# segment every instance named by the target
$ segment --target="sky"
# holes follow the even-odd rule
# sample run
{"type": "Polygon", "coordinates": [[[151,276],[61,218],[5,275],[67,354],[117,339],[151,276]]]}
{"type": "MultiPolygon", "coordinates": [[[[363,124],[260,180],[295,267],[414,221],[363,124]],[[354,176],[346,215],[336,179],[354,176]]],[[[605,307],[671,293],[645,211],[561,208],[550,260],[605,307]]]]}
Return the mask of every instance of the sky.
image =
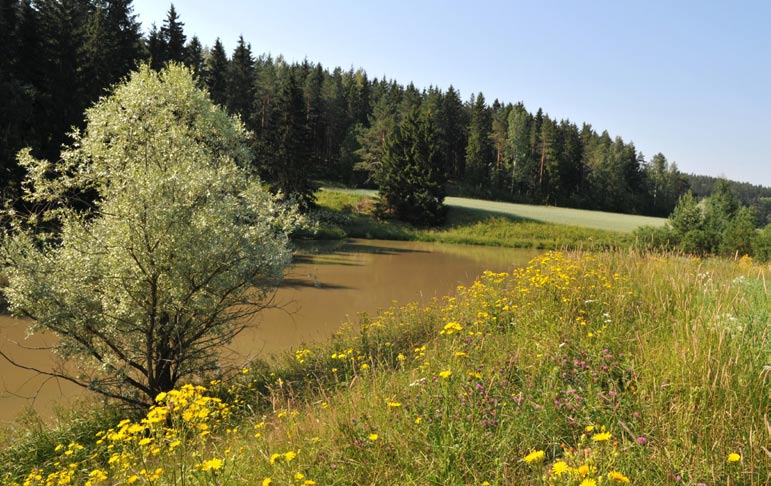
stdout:
{"type": "MultiPolygon", "coordinates": [[[[633,142],[648,160],[660,151],[682,171],[771,186],[771,1],[674,0],[528,0],[443,0],[299,0],[266,2],[253,0],[176,0],[174,4],[189,39],[194,34],[208,47],[219,37],[230,55],[241,34],[256,54],[283,55],[288,62],[307,60],[328,67],[363,68],[370,77],[394,79],[404,85],[413,82],[418,88],[455,86],[465,99],[482,91],[487,101],[522,102],[531,113],[540,108],[554,118],[589,123],[597,130],[633,142]]],[[[160,27],[171,3],[157,0],[134,0],[134,11],[146,32],[154,22],[160,27]]]]}

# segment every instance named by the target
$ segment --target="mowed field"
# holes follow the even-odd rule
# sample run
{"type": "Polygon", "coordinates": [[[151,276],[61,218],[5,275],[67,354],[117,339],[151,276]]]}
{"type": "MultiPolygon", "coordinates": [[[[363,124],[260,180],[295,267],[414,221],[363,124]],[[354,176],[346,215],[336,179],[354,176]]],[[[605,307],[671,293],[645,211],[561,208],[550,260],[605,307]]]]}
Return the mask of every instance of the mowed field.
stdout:
{"type": "MultiPolygon", "coordinates": [[[[499,215],[547,223],[577,226],[595,229],[628,233],[642,226],[663,226],[667,218],[662,218],[578,209],[530,205],[455,197],[448,197],[444,200],[447,206],[483,211],[499,215]]],[[[335,189],[322,189],[373,197],[377,195],[377,191],[364,189],[335,189]]]]}

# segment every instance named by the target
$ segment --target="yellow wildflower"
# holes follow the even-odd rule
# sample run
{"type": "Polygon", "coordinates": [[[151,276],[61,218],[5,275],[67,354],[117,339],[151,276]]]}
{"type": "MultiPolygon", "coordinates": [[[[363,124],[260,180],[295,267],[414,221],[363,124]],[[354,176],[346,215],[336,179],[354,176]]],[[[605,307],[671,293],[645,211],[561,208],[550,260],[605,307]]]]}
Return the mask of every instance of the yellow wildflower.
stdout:
{"type": "Polygon", "coordinates": [[[452,371],[450,370],[444,370],[439,373],[439,375],[440,377],[445,379],[449,378],[452,374],[452,371]]]}
{"type": "Polygon", "coordinates": [[[597,483],[595,479],[590,478],[586,478],[578,485],[581,486],[597,486],[597,483]]]}
{"type": "Polygon", "coordinates": [[[369,433],[368,439],[373,442],[378,440],[379,437],[378,434],[374,433],[370,434],[369,433]]]}
{"type": "Polygon", "coordinates": [[[387,404],[389,408],[395,408],[400,407],[403,405],[399,402],[392,401],[394,402],[389,401],[387,404]]]}
{"type": "Polygon", "coordinates": [[[523,458],[523,461],[529,464],[538,463],[544,460],[545,454],[543,450],[535,450],[530,453],[523,458]]]}
{"type": "Polygon", "coordinates": [[[458,332],[463,330],[463,328],[459,323],[455,322],[448,322],[440,332],[441,335],[448,334],[446,335],[453,334],[454,332],[458,332]]]}
{"type": "Polygon", "coordinates": [[[604,442],[610,440],[612,436],[611,433],[607,432],[603,432],[595,434],[592,437],[592,441],[597,442],[604,442]]]}
{"type": "Polygon", "coordinates": [[[265,477],[262,482],[262,486],[270,486],[272,483],[272,479],[269,477],[265,477]]]}
{"type": "Polygon", "coordinates": [[[553,464],[553,465],[551,469],[552,473],[556,476],[558,476],[568,471],[569,471],[570,467],[569,468],[568,464],[563,461],[558,461],[553,464]]]}
{"type": "Polygon", "coordinates": [[[608,473],[608,478],[612,481],[620,483],[628,483],[630,482],[629,478],[620,472],[616,471],[612,471],[608,473]]]}
{"type": "Polygon", "coordinates": [[[298,455],[293,451],[289,451],[284,454],[284,457],[287,462],[293,461],[292,460],[298,455]]]}
{"type": "Polygon", "coordinates": [[[203,471],[216,470],[221,469],[224,464],[224,460],[217,458],[213,458],[202,463],[201,468],[203,471]]]}
{"type": "Polygon", "coordinates": [[[730,463],[740,462],[741,458],[740,454],[736,453],[730,453],[727,458],[727,461],[730,463]]]}

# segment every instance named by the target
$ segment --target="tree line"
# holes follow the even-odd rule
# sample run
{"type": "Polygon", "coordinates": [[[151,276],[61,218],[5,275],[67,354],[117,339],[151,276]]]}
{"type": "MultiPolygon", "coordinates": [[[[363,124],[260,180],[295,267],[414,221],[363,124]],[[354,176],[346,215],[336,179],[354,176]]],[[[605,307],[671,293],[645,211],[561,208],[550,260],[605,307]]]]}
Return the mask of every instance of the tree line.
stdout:
{"type": "Polygon", "coordinates": [[[84,109],[143,61],[156,70],[173,61],[190,66],[213,100],[240,118],[253,135],[250,143],[256,155],[252,165],[270,185],[307,206],[313,205],[314,181],[323,180],[357,186],[377,186],[389,138],[411,115],[430,119],[433,172],[450,193],[521,202],[664,216],[673,210],[680,196],[689,189],[689,178],[660,152],[648,159],[631,143],[588,125],[552,118],[541,109],[531,112],[521,103],[488,102],[481,92],[464,99],[452,85],[445,90],[433,86],[423,89],[384,78],[370,79],[364,69],[327,68],[309,61],[290,63],[280,56],[256,55],[242,36],[229,56],[220,40],[205,48],[195,36],[187,38],[181,18],[172,4],[160,27],[153,25],[144,38],[129,0],[2,0],[0,38],[8,53],[0,62],[1,117],[0,122],[0,166],[6,193],[17,191],[21,175],[14,156],[20,148],[30,146],[36,156],[55,161],[71,126],[81,127],[84,109]]]}

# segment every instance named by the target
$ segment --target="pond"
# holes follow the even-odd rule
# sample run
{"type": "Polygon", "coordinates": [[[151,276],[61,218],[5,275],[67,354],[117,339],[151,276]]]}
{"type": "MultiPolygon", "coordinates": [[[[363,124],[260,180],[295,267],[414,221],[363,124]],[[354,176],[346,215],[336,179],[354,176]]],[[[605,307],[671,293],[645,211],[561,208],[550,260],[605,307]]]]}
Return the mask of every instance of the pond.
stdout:
{"type": "MultiPolygon", "coordinates": [[[[274,302],[278,307],[265,310],[252,318],[249,325],[222,354],[225,362],[239,366],[256,357],[266,357],[309,343],[329,339],[345,321],[356,322],[359,313],[375,314],[379,310],[389,308],[394,302],[403,303],[425,301],[452,293],[458,285],[468,285],[485,270],[508,271],[515,266],[522,266],[539,251],[429,243],[353,239],[333,242],[298,242],[293,264],[288,270],[283,283],[274,296],[274,302]]],[[[49,416],[55,404],[84,393],[80,388],[63,380],[46,379],[33,372],[19,369],[0,358],[0,421],[10,421],[26,406],[31,406],[43,416],[49,416]]],[[[27,322],[0,315],[0,350],[21,364],[50,371],[55,364],[54,356],[46,349],[56,341],[52,336],[38,335],[25,339],[27,322]]]]}

